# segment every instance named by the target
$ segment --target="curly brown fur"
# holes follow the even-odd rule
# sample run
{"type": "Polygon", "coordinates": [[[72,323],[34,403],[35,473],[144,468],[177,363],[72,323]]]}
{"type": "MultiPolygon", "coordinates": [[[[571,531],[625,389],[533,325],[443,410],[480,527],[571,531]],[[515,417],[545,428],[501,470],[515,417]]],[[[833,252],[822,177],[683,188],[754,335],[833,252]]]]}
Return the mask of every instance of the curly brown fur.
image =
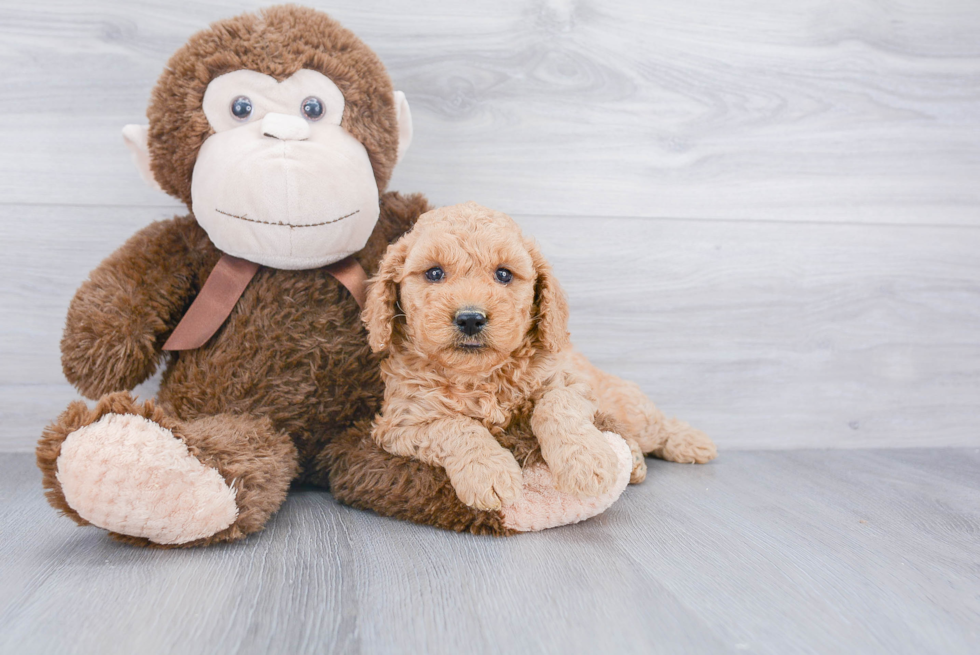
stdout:
{"type": "Polygon", "coordinates": [[[149,377],[157,368],[163,343],[220,254],[212,247],[204,232],[191,217],[152,223],[133,236],[119,249],[99,265],[77,291],[69,307],[61,346],[63,371],[67,379],[85,396],[94,399],[103,394],[132,388],[149,377]]]}
{"type": "Polygon", "coordinates": [[[384,404],[372,434],[385,451],[444,467],[461,500],[477,509],[496,509],[515,501],[522,491],[521,467],[513,455],[496,438],[517,414],[530,414],[530,426],[560,490],[588,498],[605,494],[616,480],[617,458],[594,423],[598,407],[590,389],[569,364],[566,303],[552,271],[532,241],[525,239],[511,218],[471,203],[432,211],[422,216],[412,231],[389,249],[369,292],[364,314],[374,348],[390,351],[381,368],[386,383],[384,404]],[[475,311],[485,317],[485,325],[475,334],[464,333],[455,322],[462,311],[475,311]],[[503,269],[510,278],[496,279],[503,269]],[[427,277],[436,269],[439,279],[427,277]]]}
{"type": "Polygon", "coordinates": [[[345,109],[342,126],[366,147],[379,189],[384,192],[397,159],[397,125],[393,87],[380,59],[358,37],[325,14],[314,10],[290,5],[267,8],[256,14],[246,14],[217,22],[191,37],[185,45],[172,56],[153,91],[151,104],[147,112],[152,173],[163,189],[191,207],[191,178],[198,151],[212,130],[202,108],[204,93],[211,80],[223,74],[242,69],[257,71],[282,81],[301,69],[310,69],[322,73],[335,82],[344,95],[345,109]]]}
{"type": "MultiPolygon", "coordinates": [[[[382,388],[377,357],[371,353],[358,319],[360,308],[347,290],[324,270],[290,271],[263,267],[259,270],[223,326],[203,348],[169,356],[171,360],[162,381],[159,400],[179,417],[192,418],[228,412],[245,412],[269,417],[278,428],[292,435],[299,449],[303,471],[311,466],[324,441],[361,418],[375,413],[382,388]],[[242,366],[243,357],[247,357],[248,365],[242,366]]],[[[386,193],[382,198],[382,216],[368,244],[356,257],[368,272],[374,271],[389,239],[404,231],[426,206],[424,197],[386,193]]]]}
{"type": "Polygon", "coordinates": [[[322,468],[329,470],[329,485],[332,493],[339,501],[360,509],[374,511],[381,515],[433,526],[444,529],[481,535],[504,536],[513,535],[514,531],[506,528],[499,512],[483,511],[468,507],[459,500],[444,470],[438,467],[432,467],[413,459],[390,454],[379,447],[370,436],[371,422],[365,419],[330,442],[321,456],[322,468]]]}
{"type": "MultiPolygon", "coordinates": [[[[381,391],[376,356],[371,355],[358,317],[360,309],[345,287],[323,270],[289,271],[262,267],[219,332],[201,349],[171,354],[161,387],[160,402],[179,417],[188,418],[245,410],[268,417],[291,433],[301,432],[310,437],[325,426],[350,425],[350,415],[371,415],[381,391]],[[249,366],[242,366],[242,357],[248,357],[249,366]]],[[[83,285],[72,304],[63,341],[63,353],[92,352],[89,331],[80,334],[75,326],[92,326],[92,316],[147,314],[154,331],[132,333],[118,321],[101,320],[98,341],[129,352],[152,337],[155,358],[160,356],[159,347],[183,314],[170,308],[187,306],[220,255],[191,216],[153,224],[135,236],[91,274],[101,284],[83,285]],[[185,264],[175,276],[187,279],[175,296],[167,297],[168,287],[156,287],[140,276],[157,265],[165,269],[167,260],[180,260],[185,264]],[[108,296],[92,293],[108,286],[132,291],[108,296]],[[154,289],[154,301],[147,302],[146,285],[154,289]]],[[[404,231],[427,205],[422,195],[404,197],[391,192],[382,197],[382,215],[366,247],[356,256],[369,272],[374,270],[389,239],[404,231]]],[[[107,354],[87,360],[82,380],[74,380],[82,389],[111,377],[112,367],[120,365],[107,354]]]]}
{"type": "MultiPolygon", "coordinates": [[[[222,255],[192,215],[155,223],[140,231],[92,272],[71,303],[61,346],[65,377],[90,398],[134,387],[165,361],[158,402],[138,406],[125,396],[104,396],[95,415],[76,403],[44,433],[37,452],[51,504],[71,514],[54,472],[61,443],[73,431],[105,411],[142,415],[179,436],[199,461],[242,484],[237,521],[227,530],[195,544],[237,538],[258,528],[282,501],[284,478],[326,483],[333,461],[319,456],[330,441],[378,411],[383,388],[378,367],[380,357],[370,351],[357,305],[347,289],[325,271],[260,269],[219,331],[201,349],[163,354],[162,347],[222,255]]],[[[283,80],[306,68],[330,77],[344,95],[343,129],[365,146],[379,190],[384,191],[398,155],[398,126],[392,84],[378,57],[354,35],[321,12],[284,5],[218,22],[192,37],[172,58],[156,85],[149,109],[148,147],[152,173],[163,189],[191,206],[191,182],[198,151],[212,131],[201,104],[209,82],[225,73],[247,68],[283,80]]],[[[423,196],[380,193],[380,217],[367,244],[355,257],[372,274],[387,245],[411,227],[428,206],[423,196]]],[[[358,440],[347,440],[350,452],[335,447],[336,457],[355,463],[361,454],[373,463],[373,449],[360,454],[358,440]]],[[[405,500],[437,516],[443,497],[422,496],[405,500]]],[[[375,480],[380,486],[402,479],[401,462],[375,480]]],[[[412,466],[412,476],[418,481],[439,476],[435,468],[412,466]]]]}
{"type": "MultiPolygon", "coordinates": [[[[36,451],[51,505],[84,523],[66,504],[54,472],[61,442],[70,433],[107,412],[142,415],[193,442],[198,459],[220,470],[234,471],[233,479],[245,474],[238,460],[259,464],[263,452],[255,443],[225,439],[239,429],[231,415],[249,415],[266,422],[272,434],[287,435],[298,456],[289,478],[326,483],[332,460],[317,457],[329,441],[360,419],[370,419],[378,410],[383,389],[377,356],[370,351],[357,304],[345,287],[324,271],[291,271],[261,268],[221,330],[199,350],[168,354],[158,402],[136,405],[124,394],[104,396],[94,414],[76,402],[45,432],[36,451]]],[[[73,299],[62,344],[66,375],[89,396],[134,384],[149,375],[161,355],[160,348],[220,255],[191,216],[157,222],[138,233],[98,267],[73,299]],[[110,320],[139,315],[143,321],[110,320]]],[[[386,193],[381,198],[382,214],[370,240],[357,257],[366,270],[373,273],[387,244],[407,230],[428,206],[423,196],[386,193]]],[[[246,487],[238,521],[230,529],[189,546],[234,539],[257,529],[284,498],[283,481],[257,465],[253,468],[262,481],[246,487]]],[[[419,496],[412,501],[438,515],[441,499],[419,496]]],[[[415,480],[440,473],[431,467],[412,468],[415,480]]],[[[113,535],[132,544],[149,545],[145,539],[113,535]]],[[[396,467],[383,473],[396,481],[403,475],[396,467]]],[[[345,461],[358,460],[359,452],[344,453],[345,461]]]]}

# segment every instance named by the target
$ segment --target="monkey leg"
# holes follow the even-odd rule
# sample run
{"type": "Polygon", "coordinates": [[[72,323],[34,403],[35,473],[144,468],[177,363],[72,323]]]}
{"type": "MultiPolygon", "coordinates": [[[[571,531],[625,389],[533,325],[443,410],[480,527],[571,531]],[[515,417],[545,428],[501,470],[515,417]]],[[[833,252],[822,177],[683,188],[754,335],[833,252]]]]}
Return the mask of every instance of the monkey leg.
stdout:
{"type": "Polygon", "coordinates": [[[288,436],[273,429],[269,420],[246,416],[216,415],[185,422],[174,418],[150,401],[138,404],[127,392],[104,395],[92,411],[83,402],[74,402],[43,434],[35,452],[49,503],[81,525],[93,524],[109,531],[114,538],[137,545],[168,547],[207,545],[215,542],[234,541],[261,529],[281,504],[298,469],[296,449],[288,436]]]}
{"type": "Polygon", "coordinates": [[[598,400],[600,412],[610,415],[622,428],[622,434],[627,441],[635,440],[643,454],[649,455],[673,462],[704,464],[717,457],[717,448],[711,439],[701,431],[676,418],[667,419],[663,414],[636,384],[597,369],[581,353],[574,353],[574,366],[587,377],[598,400]]]}
{"type": "Polygon", "coordinates": [[[460,501],[444,470],[409,458],[393,455],[379,447],[370,435],[371,421],[362,421],[334,438],[315,462],[320,481],[314,475],[313,482],[328,483],[333,494],[340,502],[386,516],[455,531],[498,536],[538,530],[578,522],[599,514],[614,503],[628,484],[632,463],[629,447],[617,434],[605,433],[620,462],[616,485],[602,497],[584,499],[558,491],[547,465],[537,462],[524,468],[524,481],[521,498],[498,511],[475,510],[460,501]]]}

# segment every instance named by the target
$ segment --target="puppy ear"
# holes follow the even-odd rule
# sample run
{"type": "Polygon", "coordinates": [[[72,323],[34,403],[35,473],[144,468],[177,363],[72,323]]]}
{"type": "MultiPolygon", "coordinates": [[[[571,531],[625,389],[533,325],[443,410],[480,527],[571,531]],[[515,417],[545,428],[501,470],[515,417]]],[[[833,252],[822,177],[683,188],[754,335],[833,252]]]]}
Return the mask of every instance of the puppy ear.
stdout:
{"type": "Polygon", "coordinates": [[[558,352],[567,347],[571,341],[568,331],[568,319],[569,311],[567,301],[550,265],[544,258],[534,243],[529,241],[527,247],[532,259],[536,272],[534,311],[536,317],[533,329],[539,342],[543,348],[552,352],[558,352]]]}
{"type": "Polygon", "coordinates": [[[410,233],[403,236],[393,244],[389,245],[380,263],[378,272],[369,282],[366,301],[362,315],[362,319],[369,333],[369,344],[373,352],[382,352],[391,346],[398,299],[398,278],[404,265],[409,248],[410,233]]]}

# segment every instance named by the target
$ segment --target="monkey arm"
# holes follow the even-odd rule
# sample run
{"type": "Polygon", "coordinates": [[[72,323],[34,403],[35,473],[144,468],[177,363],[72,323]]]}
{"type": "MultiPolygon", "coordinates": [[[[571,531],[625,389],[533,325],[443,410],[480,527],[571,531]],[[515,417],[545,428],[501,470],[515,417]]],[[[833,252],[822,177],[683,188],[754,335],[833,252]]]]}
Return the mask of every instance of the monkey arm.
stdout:
{"type": "Polygon", "coordinates": [[[164,338],[175,326],[198,284],[197,272],[207,238],[191,216],[156,222],[139,231],[95,269],[77,291],[69,307],[64,334],[61,343],[63,371],[67,379],[84,395],[93,399],[107,392],[131,389],[151,375],[158,365],[164,338]]]}
{"type": "Polygon", "coordinates": [[[426,410],[425,404],[402,398],[389,398],[372,430],[372,436],[383,449],[395,455],[413,457],[424,463],[443,467],[461,501],[478,509],[496,509],[517,499],[521,495],[522,475],[520,467],[510,452],[502,447],[482,424],[465,416],[448,416],[426,410]]]}

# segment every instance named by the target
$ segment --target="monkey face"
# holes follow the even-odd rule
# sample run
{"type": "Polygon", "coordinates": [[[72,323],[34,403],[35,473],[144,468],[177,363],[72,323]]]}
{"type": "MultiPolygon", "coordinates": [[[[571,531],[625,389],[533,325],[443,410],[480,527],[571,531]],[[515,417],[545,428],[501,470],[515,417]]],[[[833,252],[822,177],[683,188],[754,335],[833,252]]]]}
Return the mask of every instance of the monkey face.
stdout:
{"type": "Polygon", "coordinates": [[[213,132],[201,146],[193,171],[191,193],[195,216],[219,250],[260,264],[283,269],[309,269],[332,263],[360,250],[365,244],[379,216],[379,192],[367,149],[341,126],[345,103],[343,94],[333,81],[317,71],[302,69],[282,81],[255,71],[240,70],[212,79],[204,95],[203,110],[213,132]]]}
{"type": "Polygon", "coordinates": [[[149,125],[127,125],[122,132],[144,180],[187,204],[216,247],[226,252],[270,267],[299,269],[323,266],[362,249],[379,217],[379,196],[412,139],[411,114],[403,92],[395,91],[380,59],[358,38],[324,13],[288,4],[223,20],[196,34],[172,56],[155,87],[147,113],[149,125]]]}

